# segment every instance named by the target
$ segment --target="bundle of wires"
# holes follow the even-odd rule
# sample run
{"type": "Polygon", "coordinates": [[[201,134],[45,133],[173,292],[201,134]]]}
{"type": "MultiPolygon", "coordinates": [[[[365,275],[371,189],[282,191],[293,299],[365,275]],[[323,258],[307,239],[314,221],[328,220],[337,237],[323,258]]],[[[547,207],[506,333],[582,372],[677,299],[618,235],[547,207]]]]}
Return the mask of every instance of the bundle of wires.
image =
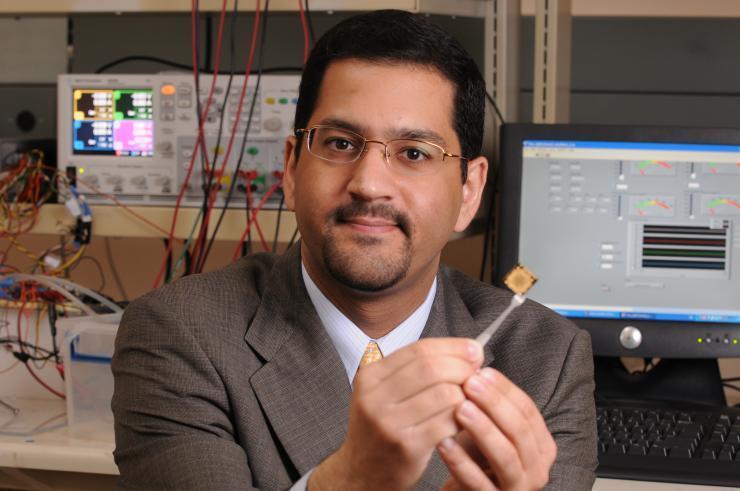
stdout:
{"type": "MultiPolygon", "coordinates": [[[[231,259],[236,260],[239,256],[251,252],[251,232],[253,226],[258,233],[262,247],[266,251],[275,251],[277,243],[277,235],[279,231],[279,222],[283,207],[283,196],[281,190],[283,173],[279,172],[273,172],[274,184],[265,190],[259,203],[255,206],[252,196],[254,182],[259,178],[257,174],[253,169],[241,170],[242,162],[262,76],[265,39],[267,34],[267,23],[270,1],[265,2],[265,8],[261,28],[259,24],[259,3],[258,1],[248,64],[248,72],[251,67],[251,61],[255,47],[256,33],[261,30],[257,66],[257,79],[247,121],[246,129],[242,137],[241,147],[238,153],[239,157],[234,172],[235,177],[232,181],[223,203],[220,215],[205,247],[200,247],[195,259],[194,272],[198,273],[202,272],[231,200],[238,177],[243,178],[245,182],[246,206],[246,226],[231,259]],[[276,229],[272,247],[268,243],[257,219],[259,213],[267,202],[276,192],[280,192],[280,202],[276,229]]],[[[304,35],[303,62],[307,60],[313,36],[313,27],[307,19],[309,15],[308,4],[307,0],[304,8],[303,0],[298,0],[299,12],[304,35]]],[[[219,176],[220,183],[230,150],[231,144],[231,139],[219,176]]],[[[208,220],[203,220],[200,237],[206,235],[208,227],[208,220]]],[[[216,196],[214,191],[209,202],[208,211],[210,211],[216,196]]],[[[235,126],[232,130],[232,140],[234,134],[235,126]]],[[[239,106],[241,110],[241,100],[239,106]]]]}
{"type": "Polygon", "coordinates": [[[34,265],[33,270],[38,270],[51,275],[60,275],[80,260],[85,253],[85,246],[71,237],[39,254],[35,253],[22,244],[20,236],[30,231],[36,223],[41,206],[53,196],[60,195],[79,212],[80,216],[91,217],[91,212],[84,199],[69,182],[65,176],[52,167],[45,165],[43,152],[35,149],[30,152],[19,154],[11,161],[3,162],[0,174],[0,238],[7,239],[9,244],[5,251],[0,252],[0,263],[4,272],[16,269],[6,264],[9,252],[13,248],[30,258],[34,265]]]}
{"type": "MultiPolygon", "coordinates": [[[[0,336],[0,345],[10,346],[13,354],[17,361],[10,367],[3,369],[1,374],[22,363],[34,379],[48,391],[62,398],[63,394],[53,388],[38,375],[37,371],[43,369],[45,363],[53,359],[59,375],[64,378],[64,371],[57,341],[56,322],[58,313],[76,312],[98,317],[98,310],[103,309],[120,314],[123,310],[113,302],[99,294],[83,286],[61,278],[56,278],[43,275],[14,274],[0,276],[0,305],[6,309],[14,308],[18,310],[15,336],[8,332],[0,336]],[[52,343],[52,349],[40,347],[39,342],[39,321],[44,312],[48,314],[52,343]],[[24,331],[23,322],[30,311],[39,311],[36,321],[36,342],[28,341],[28,328],[24,331]],[[97,310],[92,306],[98,305],[97,310]]],[[[8,331],[8,322],[3,327],[8,331]]]]}
{"type": "MultiPolygon", "coordinates": [[[[263,72],[263,60],[270,0],[265,1],[264,12],[257,0],[242,87],[223,157],[218,152],[223,131],[223,121],[227,99],[231,94],[231,87],[234,74],[235,23],[239,0],[234,1],[231,18],[230,41],[231,68],[226,72],[229,76],[223,101],[213,101],[213,95],[220,69],[221,54],[227,2],[223,0],[219,14],[215,50],[215,66],[208,70],[212,74],[207,98],[203,103],[198,99],[196,109],[198,120],[195,149],[190,161],[183,185],[177,199],[169,232],[165,241],[165,253],[153,286],[173,280],[185,262],[185,274],[202,272],[235,191],[238,182],[244,182],[246,218],[246,225],[233,259],[251,250],[251,234],[253,227],[259,236],[263,248],[267,251],[276,249],[278,228],[271,247],[257,219],[266,202],[277,193],[281,195],[278,217],[282,211],[282,172],[276,172],[267,178],[274,183],[265,187],[258,203],[254,203],[253,195],[260,180],[264,180],[266,176],[258,176],[255,169],[242,170],[242,163],[250,130],[263,72]],[[174,233],[183,196],[193,176],[193,169],[199,156],[202,177],[203,201],[191,230],[173,267],[174,233]],[[242,119],[241,114],[247,90],[249,77],[253,72],[257,75],[248,114],[237,153],[238,157],[233,171],[227,171],[235,140],[242,119]],[[203,129],[214,105],[220,116],[213,155],[209,157],[203,129]],[[212,227],[211,215],[225,178],[230,175],[230,181],[218,218],[212,227]],[[253,70],[255,55],[257,68],[253,70]]],[[[191,18],[193,71],[197,94],[201,92],[199,86],[201,77],[198,33],[199,9],[199,0],[192,0],[191,18]]],[[[297,0],[304,37],[303,58],[305,64],[314,36],[307,0],[297,0]]]]}
{"type": "Polygon", "coordinates": [[[30,152],[6,157],[5,161],[0,163],[0,237],[12,240],[18,236],[29,231],[35,224],[37,220],[40,206],[50,198],[55,191],[55,180],[50,178],[44,167],[44,156],[42,152],[35,150],[30,152]]]}

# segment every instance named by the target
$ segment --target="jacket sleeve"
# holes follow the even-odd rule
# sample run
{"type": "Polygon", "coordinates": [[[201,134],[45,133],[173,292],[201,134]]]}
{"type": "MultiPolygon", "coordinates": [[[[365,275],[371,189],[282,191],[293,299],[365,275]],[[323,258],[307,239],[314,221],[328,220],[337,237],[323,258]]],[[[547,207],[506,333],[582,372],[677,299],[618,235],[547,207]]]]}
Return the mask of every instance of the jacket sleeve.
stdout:
{"type": "Polygon", "coordinates": [[[116,450],[113,455],[121,473],[119,484],[120,489],[198,489],[239,490],[251,489],[252,477],[245,452],[235,441],[227,394],[223,381],[196,339],[180,319],[188,319],[181,302],[171,302],[156,293],[135,301],[126,310],[117,335],[112,366],[115,381],[112,407],[115,419],[116,450]]]}
{"type": "Polygon", "coordinates": [[[558,450],[557,457],[550,474],[550,481],[546,487],[547,490],[562,490],[575,491],[592,489],[597,462],[596,414],[595,414],[593,361],[590,338],[587,332],[579,331],[572,340],[555,389],[543,411],[544,418],[556,442],[558,450]]]}

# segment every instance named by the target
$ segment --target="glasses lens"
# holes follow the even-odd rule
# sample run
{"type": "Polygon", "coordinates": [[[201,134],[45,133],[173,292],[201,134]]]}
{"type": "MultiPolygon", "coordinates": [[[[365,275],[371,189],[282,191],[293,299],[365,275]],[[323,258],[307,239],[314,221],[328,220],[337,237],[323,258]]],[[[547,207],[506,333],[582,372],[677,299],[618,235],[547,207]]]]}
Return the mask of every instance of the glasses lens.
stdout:
{"type": "Polygon", "coordinates": [[[442,165],[444,157],[443,151],[439,148],[429,143],[415,140],[395,140],[388,143],[388,149],[390,156],[390,162],[392,166],[402,172],[414,174],[423,174],[433,172],[442,165]]]}
{"type": "Polygon", "coordinates": [[[363,148],[364,144],[364,139],[359,135],[342,129],[327,127],[318,127],[312,129],[309,138],[309,150],[315,155],[323,159],[334,162],[341,163],[351,162],[357,159],[363,148]]]}

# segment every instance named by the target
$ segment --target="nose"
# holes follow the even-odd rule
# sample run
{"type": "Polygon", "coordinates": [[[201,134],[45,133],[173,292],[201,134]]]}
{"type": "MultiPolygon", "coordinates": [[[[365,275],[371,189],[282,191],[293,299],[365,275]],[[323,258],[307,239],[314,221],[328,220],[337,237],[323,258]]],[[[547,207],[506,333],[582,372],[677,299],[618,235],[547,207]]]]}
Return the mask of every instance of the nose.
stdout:
{"type": "Polygon", "coordinates": [[[386,158],[386,147],[382,142],[368,141],[363,153],[353,167],[351,176],[347,186],[347,191],[356,199],[367,201],[389,199],[392,195],[392,191],[394,180],[386,158]]]}

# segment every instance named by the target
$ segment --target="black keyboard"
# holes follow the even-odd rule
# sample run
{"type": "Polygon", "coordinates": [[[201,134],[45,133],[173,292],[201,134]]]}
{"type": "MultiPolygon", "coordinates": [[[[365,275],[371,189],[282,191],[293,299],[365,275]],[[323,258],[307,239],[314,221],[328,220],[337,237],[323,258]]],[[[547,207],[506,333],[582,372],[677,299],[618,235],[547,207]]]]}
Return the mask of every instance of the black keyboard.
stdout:
{"type": "Polygon", "coordinates": [[[597,414],[599,456],[598,476],[608,478],[730,486],[740,486],[740,408],[693,408],[662,407],[641,401],[637,403],[607,401],[598,401],[597,414]]]}

